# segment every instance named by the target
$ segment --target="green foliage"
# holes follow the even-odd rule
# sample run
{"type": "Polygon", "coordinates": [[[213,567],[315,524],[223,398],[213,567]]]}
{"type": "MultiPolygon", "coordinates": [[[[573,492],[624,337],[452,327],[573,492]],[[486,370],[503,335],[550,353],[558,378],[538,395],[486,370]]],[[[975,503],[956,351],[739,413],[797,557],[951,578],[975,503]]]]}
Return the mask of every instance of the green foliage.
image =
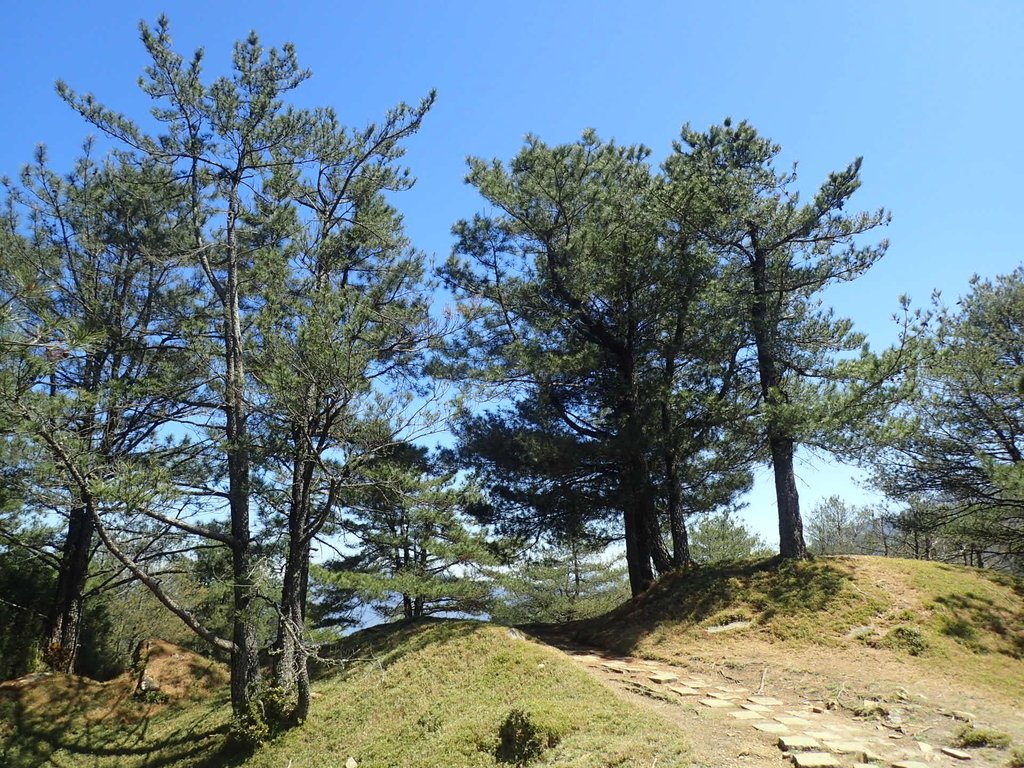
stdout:
{"type": "Polygon", "coordinates": [[[493,575],[497,590],[490,611],[492,620],[505,624],[544,623],[563,623],[589,618],[606,613],[630,598],[625,566],[575,538],[561,546],[553,545],[514,563],[508,568],[495,571],[493,575]]]}
{"type": "Polygon", "coordinates": [[[524,766],[539,759],[545,750],[558,744],[556,734],[546,733],[534,723],[528,712],[516,708],[511,710],[499,728],[499,743],[495,756],[498,762],[524,766]]]}
{"type": "Polygon", "coordinates": [[[1024,747],[1017,747],[1012,749],[1010,755],[1007,765],[1011,768],[1024,768],[1024,747]]]}
{"type": "Polygon", "coordinates": [[[54,581],[54,569],[46,561],[46,553],[41,548],[49,537],[49,531],[38,528],[19,532],[20,546],[0,545],[0,625],[17,631],[0,632],[0,680],[15,678],[42,667],[43,638],[47,625],[46,613],[49,609],[54,581]]]}
{"type": "Polygon", "coordinates": [[[247,710],[242,713],[233,715],[228,730],[225,748],[229,754],[249,755],[270,738],[271,729],[267,722],[259,700],[253,699],[249,701],[247,710]]]}
{"type": "Polygon", "coordinates": [[[417,618],[442,611],[475,615],[485,610],[491,590],[481,579],[479,569],[491,559],[482,534],[472,528],[464,510],[476,500],[474,488],[456,482],[453,472],[443,472],[423,449],[404,443],[364,468],[364,490],[349,496],[339,528],[354,553],[348,561],[336,561],[316,570],[321,596],[330,602],[332,592],[355,593],[383,614],[417,618]]]}
{"type": "MultiPolygon", "coordinates": [[[[293,46],[265,49],[254,34],[236,44],[230,73],[208,81],[201,50],[188,59],[174,50],[166,17],[139,27],[150,63],[138,83],[153,102],[154,131],[60,82],[59,95],[118,148],[101,167],[86,157],[66,179],[46,168],[43,153],[12,196],[2,237],[18,257],[0,271],[0,331],[20,330],[0,376],[11,418],[43,448],[55,472],[37,464],[49,507],[66,509],[83,538],[68,550],[91,552],[94,528],[107,550],[206,642],[232,655],[238,732],[260,736],[246,697],[255,690],[264,613],[278,600],[282,635],[290,628],[302,641],[310,543],[339,514],[340,497],[362,465],[400,440],[418,437],[431,426],[430,382],[420,377],[426,352],[440,331],[429,315],[432,286],[424,280],[422,255],[411,248],[388,194],[409,188],[413,178],[399,164],[403,140],[415,133],[434,99],[432,93],[417,106],[400,105],[361,131],[344,128],[331,108],[299,109],[286,102],[311,73],[300,67],[293,46]],[[178,571],[195,547],[223,546],[230,572],[198,585],[190,578],[160,577],[162,567],[178,571]],[[272,570],[261,542],[276,540],[285,551],[281,586],[266,583],[272,570]]],[[[86,569],[79,564],[67,592],[80,601],[86,569]]],[[[76,648],[72,637],[57,646],[76,648]]]]}
{"type": "Polygon", "coordinates": [[[992,280],[972,279],[970,292],[953,307],[944,306],[936,296],[934,310],[921,316],[921,353],[918,398],[890,424],[890,441],[875,462],[877,483],[892,497],[910,502],[917,528],[952,543],[954,553],[967,552],[969,564],[1020,569],[1024,542],[1019,524],[1024,506],[1024,490],[1020,471],[1024,440],[1024,390],[1020,386],[1024,371],[1024,267],[992,280]]]}
{"type": "Polygon", "coordinates": [[[929,649],[930,645],[920,627],[909,625],[897,625],[887,632],[882,642],[886,647],[905,652],[913,656],[920,656],[929,649]]]}
{"type": "Polygon", "coordinates": [[[532,136],[509,163],[471,159],[468,179],[497,213],[461,221],[453,228],[458,241],[443,274],[471,324],[451,352],[450,375],[474,381],[516,401],[508,411],[466,421],[462,430],[462,458],[479,473],[511,533],[530,536],[529,526],[555,538],[585,528],[599,529],[616,517],[615,529],[624,534],[632,590],[641,591],[651,579],[651,561],[662,571],[686,561],[680,530],[686,512],[723,506],[747,485],[752,448],[737,428],[745,404],[737,403],[735,358],[744,341],[742,330],[723,302],[718,262],[697,237],[687,189],[669,188],[648,163],[649,150],[642,146],[621,147],[588,131],[575,143],[551,146],[532,136]],[[661,527],[674,531],[672,553],[661,540],[661,527]],[[509,511],[497,499],[511,500],[509,511]]]}
{"type": "Polygon", "coordinates": [[[960,728],[954,737],[954,743],[961,747],[986,747],[1005,748],[1010,745],[1011,740],[1008,734],[990,729],[980,728],[967,724],[960,728]]]}
{"type": "Polygon", "coordinates": [[[685,125],[674,154],[664,164],[669,182],[691,192],[706,224],[708,247],[721,262],[729,296],[726,302],[749,338],[742,357],[756,376],[756,430],[770,451],[778,494],[781,554],[791,558],[805,555],[793,461],[796,445],[809,445],[831,451],[847,451],[863,424],[881,416],[903,393],[894,383],[906,365],[902,348],[877,356],[869,352],[863,335],[855,332],[850,320],[836,318],[817,298],[827,286],[856,279],[884,255],[888,243],[861,244],[862,236],[889,222],[886,211],[849,213],[846,205],[860,185],[860,157],[841,171],[831,173],[809,202],[801,202],[795,169],[781,171],[776,164],[782,147],[761,136],[745,121],[735,126],[728,120],[701,133],[685,125]]]}
{"type": "Polygon", "coordinates": [[[712,563],[724,561],[768,557],[770,553],[764,541],[743,522],[734,519],[729,511],[699,516],[689,527],[689,539],[691,555],[696,563],[712,563]]]}

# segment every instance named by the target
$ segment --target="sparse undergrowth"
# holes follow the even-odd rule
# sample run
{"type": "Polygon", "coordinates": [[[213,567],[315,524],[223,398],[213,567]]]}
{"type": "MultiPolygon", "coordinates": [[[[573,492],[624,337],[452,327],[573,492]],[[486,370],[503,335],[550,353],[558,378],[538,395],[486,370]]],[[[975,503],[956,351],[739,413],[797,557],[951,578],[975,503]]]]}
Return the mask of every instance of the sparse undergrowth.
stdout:
{"type": "Polygon", "coordinates": [[[1008,747],[1011,742],[1010,736],[1002,732],[990,729],[980,728],[970,725],[964,725],[956,734],[954,738],[955,744],[960,747],[977,748],[987,747],[1002,748],[1008,747]]]}

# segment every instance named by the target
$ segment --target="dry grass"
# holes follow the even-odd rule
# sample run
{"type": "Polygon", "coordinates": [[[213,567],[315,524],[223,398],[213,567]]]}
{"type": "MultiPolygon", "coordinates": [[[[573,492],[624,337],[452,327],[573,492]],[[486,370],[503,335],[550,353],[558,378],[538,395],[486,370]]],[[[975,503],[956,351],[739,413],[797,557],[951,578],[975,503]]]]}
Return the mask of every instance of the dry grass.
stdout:
{"type": "Polygon", "coordinates": [[[850,556],[798,562],[765,561],[724,564],[662,578],[647,594],[603,618],[579,624],[574,628],[580,640],[620,652],[670,660],[696,655],[719,659],[759,657],[794,669],[847,671],[856,679],[859,669],[891,670],[894,681],[910,666],[915,676],[966,686],[982,694],[1013,702],[1024,688],[1024,585],[1000,574],[931,562],[850,556]],[[710,634],[708,630],[737,621],[750,622],[725,632],[710,634]]]}

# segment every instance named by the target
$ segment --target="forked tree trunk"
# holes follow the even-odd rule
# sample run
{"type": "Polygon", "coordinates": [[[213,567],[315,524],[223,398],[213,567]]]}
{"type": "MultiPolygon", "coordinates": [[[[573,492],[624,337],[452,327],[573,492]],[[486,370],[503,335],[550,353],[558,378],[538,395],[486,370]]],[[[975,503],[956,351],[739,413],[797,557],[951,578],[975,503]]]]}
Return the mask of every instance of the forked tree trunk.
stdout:
{"type": "Polygon", "coordinates": [[[767,409],[767,441],[773,464],[780,534],[780,555],[785,558],[806,558],[794,463],[795,441],[779,422],[780,418],[777,409],[785,404],[785,397],[780,388],[782,384],[781,363],[777,355],[777,333],[768,305],[771,294],[767,273],[767,256],[758,249],[756,237],[752,234],[754,245],[754,255],[751,260],[753,292],[751,311],[752,329],[756,350],[763,407],[767,409]]]}

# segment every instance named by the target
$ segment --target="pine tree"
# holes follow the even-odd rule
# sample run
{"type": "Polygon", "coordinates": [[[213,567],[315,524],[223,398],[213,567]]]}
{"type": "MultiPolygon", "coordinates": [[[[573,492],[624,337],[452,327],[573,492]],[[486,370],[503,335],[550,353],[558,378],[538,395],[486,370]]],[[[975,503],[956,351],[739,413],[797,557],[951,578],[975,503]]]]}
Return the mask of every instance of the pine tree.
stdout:
{"type": "MultiPolygon", "coordinates": [[[[718,275],[714,256],[695,242],[685,195],[669,195],[647,162],[649,151],[643,147],[619,147],[588,132],[575,144],[550,147],[533,136],[509,164],[471,160],[468,180],[499,213],[494,217],[479,217],[456,224],[457,246],[444,274],[449,286],[463,299],[474,324],[455,353],[460,362],[459,375],[501,387],[515,399],[532,401],[515,418],[529,417],[532,435],[542,434],[544,425],[561,422],[554,439],[588,445],[578,456],[599,457],[613,481],[611,505],[619,511],[632,591],[641,593],[655,576],[686,561],[684,496],[679,483],[727,433],[740,332],[708,288],[718,275]],[[670,551],[662,536],[662,517],[667,519],[674,551],[670,551]]],[[[734,473],[743,471],[744,457],[704,474],[708,486],[723,480],[735,490],[734,473]]]]}
{"type": "Polygon", "coordinates": [[[156,497],[168,490],[170,477],[194,451],[185,441],[165,440],[160,428],[191,411],[181,400],[196,375],[182,348],[176,313],[192,292],[178,271],[184,248],[181,224],[185,214],[183,190],[153,164],[136,165],[117,158],[97,164],[88,151],[71,174],[62,177],[48,168],[43,150],[24,171],[20,185],[10,185],[4,264],[0,269],[6,317],[0,402],[11,435],[32,445],[31,479],[25,479],[26,501],[36,508],[55,508],[66,520],[56,562],[58,572],[49,623],[48,660],[58,670],[72,672],[79,649],[84,593],[96,541],[98,516],[135,504],[139,488],[150,488],[156,497]]]}
{"type": "MultiPolygon", "coordinates": [[[[422,306],[408,293],[415,278],[394,278],[381,289],[370,287],[381,265],[378,248],[392,256],[403,249],[392,232],[398,221],[380,194],[409,185],[408,173],[394,167],[400,140],[416,130],[433,100],[433,94],[416,107],[398,106],[381,125],[352,133],[341,125],[332,109],[296,109],[284,100],[310,76],[299,66],[293,46],[264,50],[255,34],[235,46],[232,73],[207,84],[203,79],[201,50],[187,61],[173,50],[166,17],[152,27],[141,25],[142,39],[151,60],[140,85],[155,103],[158,134],[148,134],[133,121],[60,84],[59,93],[90,122],[136,157],[162,168],[186,185],[190,272],[204,292],[182,329],[190,355],[206,371],[206,385],[189,400],[203,410],[206,429],[216,436],[212,482],[195,487],[196,498],[224,500],[225,527],[206,525],[148,510],[145,514],[185,533],[215,541],[229,549],[232,562],[232,637],[218,638],[178,604],[108,536],[103,543],[195,631],[230,654],[232,704],[241,735],[258,740],[267,731],[258,702],[261,689],[257,621],[262,602],[260,542],[252,508],[254,493],[264,487],[268,456],[293,477],[283,509],[290,533],[282,627],[301,627],[310,541],[334,505],[332,472],[324,453],[351,439],[336,432],[364,417],[345,389],[357,383],[356,403],[374,400],[359,381],[369,360],[387,370],[411,354],[403,345],[409,336],[376,327],[373,312],[406,306],[422,314],[422,306]],[[338,337],[330,319],[348,324],[342,335],[349,346],[331,350],[338,337]],[[370,235],[379,224],[386,232],[380,243],[370,235]],[[348,370],[341,382],[331,380],[339,366],[348,370]],[[381,294],[356,303],[360,290],[381,294]]],[[[297,718],[303,717],[309,691],[302,675],[281,675],[299,686],[297,718]]],[[[399,309],[394,324],[407,321],[399,309]]]]}
{"type": "Polygon", "coordinates": [[[404,443],[365,467],[364,492],[349,500],[341,527],[358,569],[322,569],[320,580],[335,590],[355,592],[382,614],[414,619],[441,612],[480,614],[486,609],[490,588],[480,577],[480,568],[491,559],[481,531],[474,529],[465,509],[477,501],[473,489],[456,483],[454,473],[442,471],[423,448],[404,443]]]}
{"type": "Polygon", "coordinates": [[[934,310],[921,316],[919,398],[894,415],[884,448],[874,461],[878,483],[892,497],[910,502],[912,530],[919,534],[956,540],[968,564],[1013,564],[1024,551],[1024,402],[1024,267],[1018,267],[1013,273],[992,279],[973,278],[970,292],[950,308],[942,304],[937,296],[934,310]]]}
{"type": "Polygon", "coordinates": [[[809,203],[801,203],[796,187],[796,173],[777,170],[776,161],[781,147],[762,137],[745,121],[735,126],[729,120],[702,133],[687,126],[664,168],[670,182],[691,190],[705,214],[696,218],[704,241],[721,258],[732,290],[730,302],[747,329],[751,340],[749,359],[744,360],[756,384],[761,434],[773,466],[779,519],[780,551],[784,557],[804,557],[805,549],[794,462],[798,444],[830,449],[840,447],[842,435],[890,405],[898,395],[883,383],[899,374],[904,361],[898,350],[876,357],[867,352],[863,335],[854,332],[851,321],[835,318],[831,310],[821,308],[819,293],[829,285],[854,280],[884,255],[888,242],[860,245],[859,237],[889,222],[889,214],[883,210],[850,214],[844,210],[860,183],[860,159],[828,177],[809,203]],[[839,355],[864,350],[860,360],[840,360],[839,355]]]}

